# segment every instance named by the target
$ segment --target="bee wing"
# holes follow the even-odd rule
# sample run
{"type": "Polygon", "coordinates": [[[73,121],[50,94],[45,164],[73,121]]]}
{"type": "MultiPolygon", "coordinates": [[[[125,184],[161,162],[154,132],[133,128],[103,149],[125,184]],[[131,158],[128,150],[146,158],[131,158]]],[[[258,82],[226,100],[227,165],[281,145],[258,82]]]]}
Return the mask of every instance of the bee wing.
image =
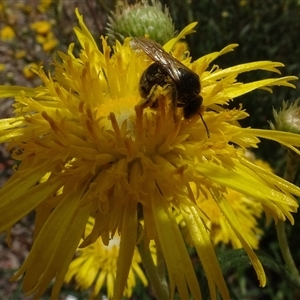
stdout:
{"type": "Polygon", "coordinates": [[[191,72],[191,70],[189,69],[179,61],[166,52],[159,44],[148,38],[136,37],[131,40],[131,44],[134,49],[138,48],[147,54],[151,59],[162,67],[168,74],[172,79],[178,83],[180,83],[180,78],[181,72],[180,74],[179,68],[186,69],[191,72]]]}

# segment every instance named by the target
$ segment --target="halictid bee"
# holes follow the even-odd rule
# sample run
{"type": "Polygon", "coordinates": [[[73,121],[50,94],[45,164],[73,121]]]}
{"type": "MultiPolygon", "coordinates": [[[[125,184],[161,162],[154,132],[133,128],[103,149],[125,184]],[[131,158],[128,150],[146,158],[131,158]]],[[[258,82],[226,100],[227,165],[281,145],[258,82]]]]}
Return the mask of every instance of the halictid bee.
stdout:
{"type": "Polygon", "coordinates": [[[200,110],[203,100],[199,93],[200,93],[201,87],[199,76],[165,51],[160,45],[151,39],[138,37],[140,38],[133,38],[131,44],[134,49],[139,49],[146,53],[154,62],[145,70],[140,79],[139,90],[141,96],[144,102],[141,106],[154,108],[158,106],[157,99],[157,88],[159,86],[168,91],[170,95],[174,109],[179,108],[183,108],[183,115],[186,120],[192,117],[196,114],[199,114],[206,129],[208,138],[209,136],[209,131],[206,124],[203,119],[200,110]]]}

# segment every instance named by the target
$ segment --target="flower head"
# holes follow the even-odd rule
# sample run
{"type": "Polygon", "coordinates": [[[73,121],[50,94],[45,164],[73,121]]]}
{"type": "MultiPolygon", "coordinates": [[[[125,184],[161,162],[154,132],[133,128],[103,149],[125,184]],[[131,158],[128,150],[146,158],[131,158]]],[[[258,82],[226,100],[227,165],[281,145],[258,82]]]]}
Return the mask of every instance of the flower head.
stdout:
{"type": "MultiPolygon", "coordinates": [[[[259,229],[257,219],[260,218],[263,210],[260,203],[232,189],[228,189],[225,197],[238,219],[242,227],[247,240],[253,249],[257,249],[259,240],[263,233],[261,229],[259,229]]],[[[242,248],[242,244],[235,234],[227,220],[223,215],[219,207],[209,193],[207,199],[202,195],[197,200],[198,205],[208,217],[210,219],[206,224],[210,231],[213,244],[215,245],[221,242],[225,244],[231,243],[234,248],[242,248]]]]}
{"type": "MultiPolygon", "coordinates": [[[[120,236],[116,233],[114,237],[109,242],[108,246],[105,246],[100,237],[93,243],[86,247],[77,249],[76,256],[71,263],[65,278],[66,283],[71,281],[74,276],[77,288],[84,290],[93,286],[93,290],[91,296],[94,297],[98,295],[104,285],[107,289],[107,296],[112,299],[115,281],[115,277],[117,269],[117,261],[119,253],[119,248],[120,236]]],[[[141,260],[137,250],[135,250],[132,261],[124,294],[125,297],[131,297],[132,291],[136,284],[136,276],[140,279],[145,287],[148,283],[147,279],[144,274],[144,273],[139,264],[141,260]]],[[[94,221],[91,217],[87,223],[85,235],[86,237],[91,232],[94,225],[94,221]]],[[[155,257],[155,250],[152,246],[152,252],[155,257]]]]}
{"type": "Polygon", "coordinates": [[[36,22],[35,22],[30,26],[33,31],[35,31],[36,35],[36,41],[40,44],[42,45],[44,51],[46,52],[50,51],[57,46],[58,42],[53,33],[51,30],[52,25],[50,22],[44,21],[38,21],[36,22]]]}
{"type": "Polygon", "coordinates": [[[7,25],[2,28],[1,27],[0,34],[0,40],[4,41],[8,41],[13,39],[15,37],[15,33],[12,27],[7,25]]]}
{"type": "Polygon", "coordinates": [[[273,129],[277,128],[276,129],[289,132],[300,133],[300,114],[299,103],[299,99],[294,102],[295,103],[288,104],[288,102],[283,101],[283,105],[280,111],[273,110],[274,120],[275,118],[275,123],[274,125],[271,121],[270,124],[273,129]]]}
{"type": "Polygon", "coordinates": [[[126,1],[122,7],[117,7],[117,12],[112,15],[112,17],[109,17],[109,22],[107,28],[107,33],[110,39],[114,41],[117,40],[124,42],[125,37],[134,36],[145,36],[146,33],[151,39],[163,44],[174,37],[174,26],[167,7],[163,9],[161,3],[156,0],[152,0],[150,6],[147,1],[143,0],[133,5],[129,5],[126,1]]]}
{"type": "MultiPolygon", "coordinates": [[[[243,231],[243,233],[252,248],[257,249],[261,237],[263,232],[258,226],[258,219],[262,217],[263,208],[260,202],[256,199],[254,199],[235,190],[228,188],[224,196],[236,216],[243,231]]],[[[240,241],[232,229],[226,217],[222,213],[218,205],[214,200],[211,194],[207,192],[196,195],[196,202],[199,207],[205,214],[208,218],[206,225],[210,232],[211,239],[213,244],[223,243],[225,244],[230,243],[235,248],[241,248],[242,246],[240,241]]],[[[265,162],[255,158],[253,153],[247,151],[245,154],[249,160],[264,169],[272,172],[271,167],[265,162]]]]}
{"type": "MultiPolygon", "coordinates": [[[[253,129],[240,127],[238,121],[248,116],[242,108],[230,110],[225,107],[230,100],[258,88],[270,89],[274,85],[294,86],[289,81],[297,79],[291,76],[261,80],[245,84],[237,81],[237,74],[258,69],[277,72],[282,63],[264,61],[244,64],[225,69],[209,65],[218,57],[234,49],[237,45],[230,45],[219,52],[211,53],[191,63],[191,58],[178,50],[173,53],[178,59],[200,77],[203,102],[201,112],[210,133],[210,139],[198,115],[188,119],[180,119],[180,107],[174,119],[174,109],[167,93],[157,94],[157,106],[155,111],[148,107],[141,110],[136,105],[140,100],[139,81],[143,72],[151,63],[147,56],[133,50],[130,46],[130,39],[125,39],[124,44],[117,43],[113,50],[107,45],[106,39],[102,38],[103,51],[100,51],[77,11],[80,27],[74,29],[83,49],[77,58],[73,53],[73,44],[67,54],[59,53],[62,63],[56,62],[54,76],[48,75],[40,68],[37,72],[45,85],[35,88],[15,87],[0,87],[2,97],[15,96],[15,117],[0,121],[0,141],[8,142],[13,158],[21,162],[14,174],[0,192],[1,202],[0,231],[7,230],[24,215],[36,209],[35,241],[27,259],[14,278],[24,275],[23,290],[39,299],[54,276],[55,280],[51,297],[56,298],[90,216],[94,217],[95,223],[90,233],[80,245],[85,247],[93,243],[100,237],[106,246],[117,231],[121,236],[113,298],[120,299],[125,288],[136,244],[141,239],[137,229],[142,228],[143,243],[153,240],[164,258],[167,267],[171,299],[176,289],[181,299],[201,299],[201,293],[195,273],[173,211],[178,210],[182,215],[207,276],[212,299],[216,299],[216,287],[224,299],[230,298],[205,223],[207,217],[197,204],[191,185],[195,185],[196,194],[210,195],[222,212],[241,245],[247,252],[257,273],[261,286],[266,282],[264,271],[225,196],[227,189],[231,189],[253,198],[260,202],[265,212],[276,220],[293,220],[291,213],[296,211],[298,205],[292,194],[300,196],[300,189],[264,169],[257,166],[246,158],[244,148],[257,147],[260,137],[276,140],[297,151],[293,146],[300,146],[299,135],[284,132],[253,129]]],[[[177,41],[193,31],[194,22],[165,45],[164,49],[169,53],[177,41]]]]}
{"type": "Polygon", "coordinates": [[[52,0],[40,0],[38,6],[38,10],[43,13],[48,9],[52,2],[52,0]]]}

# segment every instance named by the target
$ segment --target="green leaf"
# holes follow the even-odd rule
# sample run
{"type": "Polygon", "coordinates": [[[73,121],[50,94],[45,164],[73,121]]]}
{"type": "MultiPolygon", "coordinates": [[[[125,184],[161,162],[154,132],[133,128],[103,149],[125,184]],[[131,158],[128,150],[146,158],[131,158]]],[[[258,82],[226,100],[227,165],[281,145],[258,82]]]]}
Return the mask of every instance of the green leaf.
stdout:
{"type": "MultiPolygon", "coordinates": [[[[218,252],[217,254],[221,268],[223,274],[225,275],[234,269],[244,267],[250,267],[251,263],[245,250],[241,249],[234,249],[232,250],[227,250],[218,252]]],[[[255,251],[255,253],[261,262],[264,268],[270,269],[277,274],[283,279],[287,280],[291,284],[296,287],[300,288],[299,279],[294,277],[284,266],[276,261],[272,257],[265,253],[261,251],[255,251]]]]}

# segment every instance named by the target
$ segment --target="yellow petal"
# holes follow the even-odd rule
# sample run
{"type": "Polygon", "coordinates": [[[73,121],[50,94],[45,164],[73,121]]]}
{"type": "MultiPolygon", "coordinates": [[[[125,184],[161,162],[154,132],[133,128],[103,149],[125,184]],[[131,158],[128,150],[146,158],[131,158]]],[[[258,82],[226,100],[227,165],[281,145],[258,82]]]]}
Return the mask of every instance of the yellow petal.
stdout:
{"type": "Polygon", "coordinates": [[[267,90],[271,92],[272,90],[267,88],[269,87],[278,85],[291,87],[295,89],[295,85],[288,82],[288,80],[297,80],[298,78],[294,76],[286,76],[286,77],[270,79],[266,79],[257,81],[250,83],[240,84],[234,85],[225,89],[224,93],[224,97],[225,96],[231,99],[232,99],[252,91],[256,89],[262,88],[267,90]]]}
{"type": "Polygon", "coordinates": [[[85,25],[83,21],[83,17],[84,16],[80,15],[78,8],[76,8],[75,11],[77,17],[79,22],[80,28],[76,27],[74,27],[74,30],[82,47],[84,48],[88,45],[89,45],[93,48],[90,49],[98,49],[98,47],[93,37],[90,32],[85,25]]]}
{"type": "MultiPolygon", "coordinates": [[[[266,276],[262,266],[258,258],[255,254],[250,245],[244,238],[242,230],[242,226],[240,225],[238,220],[234,212],[228,202],[225,198],[219,199],[218,200],[215,196],[215,199],[221,210],[224,214],[233,231],[234,231],[248,255],[250,259],[258,277],[260,284],[260,286],[264,287],[266,283],[266,276]]],[[[213,195],[213,190],[212,193],[213,195]]]]}
{"type": "Polygon", "coordinates": [[[52,295],[53,299],[57,299],[67,269],[77,247],[89,215],[90,205],[81,206],[81,194],[71,193],[64,198],[49,217],[37,238],[29,255],[24,263],[13,279],[17,279],[22,273],[26,271],[23,282],[23,288],[26,293],[35,293],[35,298],[38,299],[44,293],[53,277],[56,275],[56,281],[52,290],[52,295]],[[44,247],[46,243],[48,246],[44,247]]]}
{"type": "Polygon", "coordinates": [[[208,231],[203,222],[199,217],[199,213],[196,211],[195,207],[183,207],[181,211],[192,238],[200,260],[205,272],[209,286],[210,293],[210,299],[217,299],[216,292],[216,287],[217,287],[223,299],[230,299],[229,293],[221,271],[219,263],[215,254],[215,251],[211,243],[210,236],[208,231]]]}
{"type": "Polygon", "coordinates": [[[174,38],[169,41],[164,45],[164,50],[165,48],[166,52],[170,52],[176,43],[181,39],[185,38],[186,35],[196,32],[195,31],[194,29],[198,22],[192,22],[187,26],[174,38]]]}
{"type": "Polygon", "coordinates": [[[296,148],[294,147],[300,147],[300,135],[298,134],[288,132],[273,130],[266,130],[251,128],[245,128],[243,130],[245,133],[249,133],[253,135],[271,140],[278,142],[293,150],[295,152],[300,155],[300,151],[296,148]]]}
{"type": "MultiPolygon", "coordinates": [[[[230,170],[218,165],[209,163],[198,165],[197,169],[205,176],[209,178],[223,186],[225,186],[249,196],[258,199],[263,204],[268,207],[272,208],[273,212],[280,218],[285,219],[283,212],[278,207],[281,203],[287,206],[289,205],[295,208],[299,205],[292,196],[283,193],[273,186],[267,185],[265,181],[259,178],[257,174],[253,173],[248,169],[243,170],[242,164],[237,164],[234,171],[230,170]]],[[[296,187],[297,193],[295,194],[300,196],[300,189],[296,187]]],[[[288,215],[289,219],[292,216],[288,215]]],[[[292,189],[295,191],[295,188],[292,189]]]]}
{"type": "Polygon", "coordinates": [[[259,61],[257,62],[245,63],[224,69],[216,71],[212,73],[207,76],[206,77],[207,80],[217,80],[222,78],[226,76],[234,75],[238,74],[255,70],[264,70],[279,73],[280,75],[280,71],[276,68],[284,66],[282,63],[269,61],[259,61]]]}
{"type": "Polygon", "coordinates": [[[124,212],[121,233],[121,239],[119,255],[117,265],[116,285],[115,286],[114,295],[113,293],[115,299],[120,299],[122,298],[127,281],[128,274],[132,263],[132,259],[134,251],[137,238],[137,210],[136,203],[130,200],[124,212]]]}
{"type": "Polygon", "coordinates": [[[157,191],[157,195],[152,195],[151,208],[155,226],[158,237],[158,244],[160,245],[167,265],[170,283],[170,287],[171,293],[170,298],[173,299],[175,287],[177,290],[181,299],[189,299],[188,287],[190,290],[191,294],[194,299],[201,299],[201,293],[199,289],[199,285],[189,256],[187,251],[179,229],[173,214],[171,214],[167,207],[165,199],[157,191]]]}
{"type": "Polygon", "coordinates": [[[0,192],[1,198],[0,208],[1,212],[0,225],[0,232],[4,231],[6,228],[11,226],[31,211],[48,197],[57,191],[61,184],[57,181],[53,181],[43,184],[36,185],[40,178],[44,175],[44,171],[38,167],[36,168],[25,168],[26,171],[20,170],[14,176],[10,178],[0,192]]]}

